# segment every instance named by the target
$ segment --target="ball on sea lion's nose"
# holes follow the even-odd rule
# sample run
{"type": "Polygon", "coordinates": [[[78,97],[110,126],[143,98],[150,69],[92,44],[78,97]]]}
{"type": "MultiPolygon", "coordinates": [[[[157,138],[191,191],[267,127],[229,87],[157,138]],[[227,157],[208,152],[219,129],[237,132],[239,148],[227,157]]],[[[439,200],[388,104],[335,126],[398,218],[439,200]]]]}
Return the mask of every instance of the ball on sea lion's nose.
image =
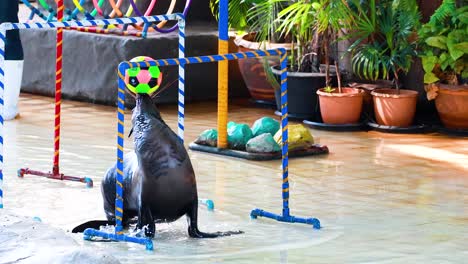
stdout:
{"type": "MultiPolygon", "coordinates": [[[[127,88],[131,93],[136,94],[147,94],[151,95],[156,92],[160,85],[162,81],[162,74],[158,66],[151,66],[147,67],[139,67],[128,69],[125,74],[125,78],[124,80],[127,88]]],[[[154,59],[144,56],[139,56],[130,60],[130,62],[134,62],[153,61],[154,59]]]]}

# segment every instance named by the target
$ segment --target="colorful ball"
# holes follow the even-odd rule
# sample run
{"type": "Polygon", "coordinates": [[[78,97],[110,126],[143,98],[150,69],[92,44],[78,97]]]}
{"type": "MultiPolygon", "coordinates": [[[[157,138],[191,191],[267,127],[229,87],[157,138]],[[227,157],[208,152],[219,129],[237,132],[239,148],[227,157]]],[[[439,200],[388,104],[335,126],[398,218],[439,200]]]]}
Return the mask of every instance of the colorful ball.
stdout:
{"type": "MultiPolygon", "coordinates": [[[[149,67],[141,67],[129,69],[126,72],[124,81],[128,90],[133,93],[147,94],[151,95],[159,88],[162,81],[162,74],[158,66],[151,66],[149,67]]],[[[138,56],[129,61],[132,62],[136,62],[151,61],[155,59],[149,57],[143,56],[138,56]]]]}

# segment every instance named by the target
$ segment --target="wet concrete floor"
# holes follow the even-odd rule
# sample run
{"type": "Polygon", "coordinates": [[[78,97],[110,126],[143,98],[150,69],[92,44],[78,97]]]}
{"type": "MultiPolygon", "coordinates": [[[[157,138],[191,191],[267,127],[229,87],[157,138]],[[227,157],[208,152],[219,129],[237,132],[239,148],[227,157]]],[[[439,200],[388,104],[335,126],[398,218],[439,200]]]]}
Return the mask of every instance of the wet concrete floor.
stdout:
{"type": "MultiPolygon", "coordinates": [[[[207,240],[195,240],[187,237],[185,218],[171,224],[158,225],[154,252],[145,252],[142,246],[123,243],[94,243],[81,241],[81,236],[69,234],[84,246],[110,253],[125,263],[185,262],[196,263],[249,263],[254,261],[269,263],[465,263],[468,258],[468,139],[450,137],[438,134],[418,135],[398,135],[375,132],[350,132],[342,133],[311,130],[316,142],[329,146],[330,154],[325,156],[291,159],[289,168],[291,185],[290,207],[293,215],[319,218],[324,226],[320,231],[305,225],[280,223],[266,219],[251,220],[249,214],[252,209],[258,208],[281,213],[281,165],[280,161],[254,162],[189,151],[196,172],[200,197],[214,199],[216,208],[215,212],[209,212],[200,205],[200,228],[207,231],[230,230],[244,230],[245,234],[226,238],[207,240]]],[[[62,174],[92,177],[96,186],[90,190],[80,183],[55,181],[28,175],[23,179],[16,177],[16,169],[24,167],[46,171],[51,170],[53,153],[53,99],[44,97],[22,94],[20,103],[21,119],[5,122],[5,156],[4,203],[7,208],[17,214],[40,217],[43,222],[67,231],[79,223],[93,219],[104,219],[100,189],[100,182],[106,170],[116,160],[116,108],[69,101],[63,103],[62,131],[60,160],[62,174]]],[[[186,142],[192,142],[202,130],[216,127],[216,103],[190,103],[186,110],[186,142]]],[[[271,110],[254,108],[243,102],[230,103],[230,120],[251,124],[262,116],[274,116],[271,110]]],[[[176,129],[177,115],[175,106],[161,106],[162,116],[172,128],[176,129]]],[[[132,149],[132,139],[126,139],[126,150],[132,149]]],[[[127,134],[130,117],[128,112],[126,116],[127,134]]]]}

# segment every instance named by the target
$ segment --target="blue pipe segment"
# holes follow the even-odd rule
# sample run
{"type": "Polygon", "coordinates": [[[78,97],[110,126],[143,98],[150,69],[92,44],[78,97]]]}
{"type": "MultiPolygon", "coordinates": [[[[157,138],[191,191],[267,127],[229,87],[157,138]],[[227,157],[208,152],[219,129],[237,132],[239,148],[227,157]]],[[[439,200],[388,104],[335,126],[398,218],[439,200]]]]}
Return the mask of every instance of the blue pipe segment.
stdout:
{"type": "Polygon", "coordinates": [[[226,60],[235,60],[249,58],[254,58],[270,56],[279,56],[286,53],[286,51],[283,47],[278,49],[264,50],[258,50],[246,52],[231,53],[227,54],[219,55],[213,55],[181,58],[162,59],[150,61],[134,62],[126,61],[119,63],[119,73],[124,75],[126,70],[133,68],[143,67],[158,66],[170,66],[182,64],[195,64],[213,62],[221,61],[226,60]]]}
{"type": "Polygon", "coordinates": [[[220,0],[219,3],[219,19],[218,24],[219,36],[218,36],[220,40],[228,41],[229,37],[228,36],[228,15],[229,17],[228,10],[228,0],[220,0]]]}
{"type": "Polygon", "coordinates": [[[214,211],[214,208],[215,206],[213,201],[209,199],[198,199],[199,203],[200,203],[206,206],[209,212],[210,211],[214,211]]]}
{"type": "Polygon", "coordinates": [[[91,241],[93,237],[99,237],[115,241],[128,242],[136,243],[138,244],[145,245],[146,250],[151,251],[154,249],[154,248],[152,240],[148,238],[134,237],[121,234],[117,234],[104,232],[99,230],[88,228],[84,230],[83,236],[84,240],[86,240],[91,241]]]}
{"type": "Polygon", "coordinates": [[[311,225],[316,229],[320,229],[321,227],[320,221],[316,218],[304,218],[292,216],[288,215],[288,216],[274,214],[260,209],[253,209],[251,213],[251,217],[252,219],[256,219],[258,217],[264,217],[276,220],[281,222],[294,223],[299,223],[311,225]]]}

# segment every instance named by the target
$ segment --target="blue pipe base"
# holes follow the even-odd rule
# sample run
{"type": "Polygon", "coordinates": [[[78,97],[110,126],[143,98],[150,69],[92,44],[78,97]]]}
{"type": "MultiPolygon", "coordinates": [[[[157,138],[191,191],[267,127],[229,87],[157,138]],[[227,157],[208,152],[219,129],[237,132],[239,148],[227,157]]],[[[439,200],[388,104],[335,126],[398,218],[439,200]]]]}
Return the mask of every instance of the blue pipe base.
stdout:
{"type": "Polygon", "coordinates": [[[83,234],[84,241],[85,240],[92,241],[93,236],[94,237],[99,237],[115,241],[128,242],[135,243],[143,245],[145,245],[146,249],[147,250],[152,251],[153,249],[153,243],[151,239],[149,238],[142,238],[129,236],[122,234],[110,233],[90,228],[86,228],[83,234]]]}
{"type": "Polygon", "coordinates": [[[255,209],[253,210],[252,210],[250,215],[252,219],[257,219],[257,217],[264,217],[273,219],[282,222],[295,223],[299,223],[311,225],[316,229],[320,229],[321,228],[320,221],[316,218],[304,218],[292,216],[288,214],[279,215],[272,213],[259,209],[255,209]]]}
{"type": "Polygon", "coordinates": [[[199,203],[200,203],[206,206],[209,212],[210,211],[214,211],[214,206],[215,208],[214,202],[210,199],[198,199],[199,203]]]}

